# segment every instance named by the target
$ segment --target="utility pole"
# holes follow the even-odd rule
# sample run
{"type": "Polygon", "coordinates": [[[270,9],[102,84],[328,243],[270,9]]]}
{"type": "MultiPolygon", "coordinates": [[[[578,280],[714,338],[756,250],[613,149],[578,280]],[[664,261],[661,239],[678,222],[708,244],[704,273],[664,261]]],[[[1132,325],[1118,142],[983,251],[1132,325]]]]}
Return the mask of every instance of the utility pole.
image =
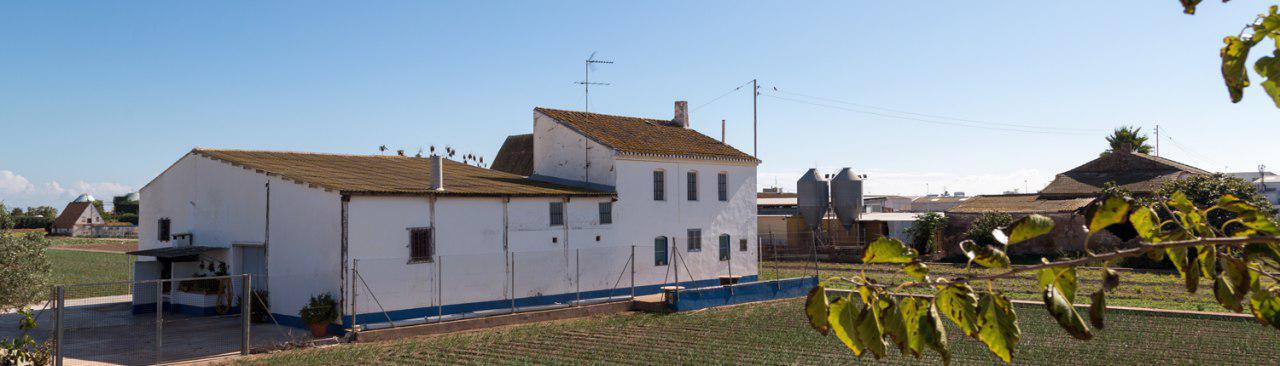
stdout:
{"type": "Polygon", "coordinates": [[[753,157],[758,159],[758,107],[757,109],[759,90],[757,78],[752,80],[753,90],[753,157]]]}
{"type": "Polygon", "coordinates": [[[609,83],[593,83],[589,81],[589,75],[592,64],[612,64],[615,62],[604,60],[598,60],[594,59],[595,53],[594,51],[584,63],[584,80],[574,83],[584,85],[584,111],[589,111],[589,87],[592,85],[599,85],[606,86],[611,84],[609,83]]]}
{"type": "Polygon", "coordinates": [[[726,139],[725,136],[726,120],[722,119],[721,138],[721,142],[725,144],[726,139]]]}

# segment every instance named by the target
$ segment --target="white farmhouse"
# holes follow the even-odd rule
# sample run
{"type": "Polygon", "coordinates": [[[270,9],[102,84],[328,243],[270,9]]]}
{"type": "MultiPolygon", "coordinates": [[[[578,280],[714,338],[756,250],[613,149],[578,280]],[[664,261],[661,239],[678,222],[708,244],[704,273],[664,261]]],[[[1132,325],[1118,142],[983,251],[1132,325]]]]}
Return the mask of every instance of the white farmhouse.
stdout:
{"type": "MultiPolygon", "coordinates": [[[[277,321],[299,325],[297,312],[313,294],[330,293],[338,300],[346,323],[354,312],[360,322],[410,319],[613,295],[624,292],[651,293],[679,278],[682,286],[691,287],[717,284],[723,275],[754,281],[757,273],[755,199],[757,159],[689,128],[685,102],[677,102],[673,121],[535,108],[530,151],[499,157],[533,167],[528,177],[439,158],[206,149],[195,148],[141,189],[139,247],[136,279],[185,278],[198,271],[198,261],[226,264],[228,274],[254,273],[255,287],[266,290],[277,321]]],[[[154,306],[156,289],[139,286],[134,309],[142,312],[154,306]]],[[[167,291],[162,296],[169,305],[200,312],[202,304],[184,304],[167,291]]]]}

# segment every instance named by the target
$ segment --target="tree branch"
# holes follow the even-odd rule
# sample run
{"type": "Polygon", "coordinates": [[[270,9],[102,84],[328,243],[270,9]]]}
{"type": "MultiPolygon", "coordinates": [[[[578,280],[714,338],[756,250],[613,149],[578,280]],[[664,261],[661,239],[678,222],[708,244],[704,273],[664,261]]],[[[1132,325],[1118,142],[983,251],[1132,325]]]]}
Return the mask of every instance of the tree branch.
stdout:
{"type": "MultiPolygon", "coordinates": [[[[1166,242],[1155,244],[1144,244],[1138,247],[1097,255],[1062,261],[1010,268],[1004,272],[988,275],[975,275],[963,276],[948,280],[938,280],[923,282],[907,282],[891,287],[898,288],[934,286],[977,281],[1003,279],[1013,277],[1021,273],[1036,271],[1044,268],[1081,266],[1092,262],[1105,261],[1136,256],[1159,250],[1205,245],[1225,246],[1239,246],[1247,244],[1280,244],[1280,237],[1266,237],[1203,238],[1191,240],[1166,242]]],[[[841,277],[836,277],[831,280],[839,280],[863,286],[873,285],[879,287],[890,287],[867,283],[841,277]]],[[[1265,275],[1280,280],[1277,276],[1259,271],[1265,275]]]]}

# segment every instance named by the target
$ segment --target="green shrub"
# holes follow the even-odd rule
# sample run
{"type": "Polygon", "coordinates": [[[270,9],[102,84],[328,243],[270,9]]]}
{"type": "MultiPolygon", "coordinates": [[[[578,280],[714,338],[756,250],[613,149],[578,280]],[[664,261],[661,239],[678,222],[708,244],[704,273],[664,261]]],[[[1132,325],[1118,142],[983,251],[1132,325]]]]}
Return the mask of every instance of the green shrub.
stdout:
{"type": "Polygon", "coordinates": [[[1003,245],[991,234],[993,230],[1007,226],[1012,222],[1012,218],[1009,214],[1000,212],[985,212],[978,219],[974,220],[963,234],[964,239],[972,240],[979,245],[997,246],[1003,245]]]}
{"type": "Polygon", "coordinates": [[[337,308],[337,304],[330,293],[325,293],[320,295],[312,296],[309,301],[308,305],[300,310],[299,315],[303,322],[307,324],[326,324],[331,323],[338,319],[337,308]]]}

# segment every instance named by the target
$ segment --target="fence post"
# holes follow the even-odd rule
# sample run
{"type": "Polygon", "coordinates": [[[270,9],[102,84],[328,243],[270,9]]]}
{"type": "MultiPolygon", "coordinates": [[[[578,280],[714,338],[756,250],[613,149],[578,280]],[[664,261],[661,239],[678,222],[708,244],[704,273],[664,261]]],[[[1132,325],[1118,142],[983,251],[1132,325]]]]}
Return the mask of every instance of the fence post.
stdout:
{"type": "Polygon", "coordinates": [[[734,287],[733,285],[737,282],[734,282],[732,267],[732,251],[732,242],[729,243],[730,246],[727,252],[728,268],[728,272],[729,278],[728,282],[730,282],[728,286],[729,293],[731,297],[734,295],[734,287]]]}
{"type": "Polygon", "coordinates": [[[630,277],[631,297],[634,299],[636,295],[635,290],[635,268],[636,264],[635,259],[635,250],[636,246],[632,244],[631,248],[630,263],[630,277]]]}
{"type": "Polygon", "coordinates": [[[55,351],[56,355],[55,362],[56,366],[61,366],[63,361],[64,329],[65,327],[63,322],[64,318],[65,290],[63,286],[55,286],[54,296],[56,309],[55,316],[55,326],[56,332],[55,337],[55,351]]]}
{"type": "Polygon", "coordinates": [[[574,305],[576,306],[580,305],[581,298],[580,275],[580,248],[575,248],[575,275],[574,279],[575,285],[575,300],[574,305]]]}
{"type": "Polygon", "coordinates": [[[162,355],[163,341],[162,337],[163,333],[163,280],[156,280],[156,300],[155,309],[156,313],[155,317],[156,329],[155,350],[156,364],[160,364],[163,359],[162,355]]]}
{"type": "Polygon", "coordinates": [[[247,300],[251,298],[252,291],[251,286],[251,275],[246,273],[242,275],[242,295],[241,308],[242,326],[241,355],[248,355],[250,352],[250,331],[251,325],[250,321],[251,313],[251,302],[247,300]]]}

